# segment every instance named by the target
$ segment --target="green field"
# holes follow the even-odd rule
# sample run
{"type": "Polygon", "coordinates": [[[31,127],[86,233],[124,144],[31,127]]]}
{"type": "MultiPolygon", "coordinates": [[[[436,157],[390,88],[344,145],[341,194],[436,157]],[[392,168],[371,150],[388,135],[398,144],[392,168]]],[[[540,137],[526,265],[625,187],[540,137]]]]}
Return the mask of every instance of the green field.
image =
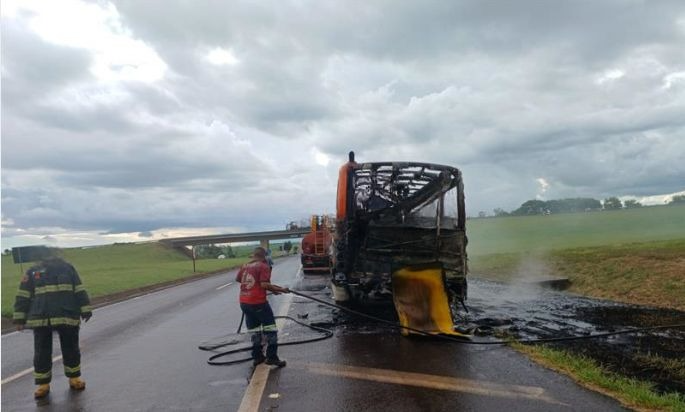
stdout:
{"type": "MultiPolygon", "coordinates": [[[[467,223],[469,263],[473,274],[503,280],[522,272],[549,275],[561,274],[582,275],[575,278],[574,291],[595,296],[646,303],[661,299],[662,293],[678,308],[679,293],[684,292],[683,268],[677,264],[685,254],[685,242],[671,241],[685,238],[685,206],[660,206],[626,210],[540,216],[471,219],[467,223]],[[657,289],[644,288],[645,280],[667,279],[667,282],[651,282],[657,289]],[[661,243],[637,244],[653,241],[670,241],[661,243]],[[626,256],[633,256],[632,260],[625,260],[626,256]]],[[[64,257],[76,267],[91,295],[95,297],[185,277],[192,274],[192,261],[184,255],[155,243],[141,244],[119,244],[96,247],[63,249],[64,257]]],[[[14,296],[21,275],[19,266],[12,263],[11,256],[2,256],[2,316],[11,315],[14,296]]],[[[205,259],[197,261],[197,272],[207,272],[235,266],[245,261],[247,257],[232,259],[205,259]]],[[[233,246],[234,253],[239,256],[247,256],[253,245],[233,246]]],[[[279,244],[273,244],[272,248],[275,252],[279,244]]]]}
{"type": "MultiPolygon", "coordinates": [[[[62,249],[63,257],[76,267],[91,297],[95,297],[186,277],[193,274],[192,260],[180,253],[155,242],[145,244],[119,244],[95,247],[62,249]]],[[[14,298],[21,276],[20,265],[12,263],[12,256],[2,256],[2,316],[11,316],[14,298]]],[[[207,272],[237,266],[247,261],[247,256],[229,259],[204,259],[196,261],[196,271],[207,272]]],[[[243,254],[253,247],[248,246],[239,248],[236,252],[243,254]]],[[[30,266],[25,264],[24,271],[30,266]]]]}
{"type": "Polygon", "coordinates": [[[623,210],[539,216],[506,217],[471,219],[467,221],[467,232],[469,240],[468,251],[470,257],[498,253],[526,253],[581,247],[622,244],[660,240],[685,239],[685,206],[655,206],[623,210]]]}
{"type": "Polygon", "coordinates": [[[471,275],[499,281],[510,282],[528,281],[542,277],[565,277],[571,280],[570,291],[584,295],[630,303],[663,307],[685,310],[685,240],[670,240],[565,249],[528,253],[506,253],[487,255],[478,255],[470,259],[471,275]]]}
{"type": "Polygon", "coordinates": [[[615,211],[549,216],[512,217],[470,220],[467,229],[470,241],[468,249],[470,270],[472,275],[500,281],[516,281],[540,277],[568,277],[572,283],[570,291],[590,296],[625,302],[666,307],[685,310],[685,249],[685,206],[665,206],[615,211]]]}

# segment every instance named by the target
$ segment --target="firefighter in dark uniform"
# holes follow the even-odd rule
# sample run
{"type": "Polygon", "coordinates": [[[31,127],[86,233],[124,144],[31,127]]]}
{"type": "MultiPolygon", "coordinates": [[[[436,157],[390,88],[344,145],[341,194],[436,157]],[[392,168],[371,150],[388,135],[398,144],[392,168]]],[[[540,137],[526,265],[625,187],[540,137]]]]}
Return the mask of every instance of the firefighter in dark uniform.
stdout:
{"type": "Polygon", "coordinates": [[[52,337],[55,330],[59,335],[65,374],[69,379],[69,386],[75,390],[85,390],[85,382],[80,378],[81,374],[79,339],[79,327],[81,318],[88,321],[92,315],[89,298],[74,267],[60,258],[53,257],[42,261],[37,265],[30,268],[22,278],[16,297],[13,320],[19,330],[30,327],[34,332],[34,377],[37,388],[34,394],[36,398],[43,398],[49,393],[52,374],[52,337]]]}

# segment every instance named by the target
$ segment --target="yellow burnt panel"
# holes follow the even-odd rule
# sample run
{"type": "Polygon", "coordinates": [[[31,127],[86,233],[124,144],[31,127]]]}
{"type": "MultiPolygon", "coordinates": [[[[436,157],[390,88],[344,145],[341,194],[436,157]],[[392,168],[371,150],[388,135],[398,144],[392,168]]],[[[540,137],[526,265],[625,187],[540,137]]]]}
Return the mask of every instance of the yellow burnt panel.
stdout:
{"type": "MultiPolygon", "coordinates": [[[[465,336],[455,331],[441,269],[439,268],[415,270],[404,268],[393,273],[392,282],[394,303],[401,325],[433,334],[443,334],[465,336]]],[[[417,333],[402,329],[402,334],[417,333]]]]}

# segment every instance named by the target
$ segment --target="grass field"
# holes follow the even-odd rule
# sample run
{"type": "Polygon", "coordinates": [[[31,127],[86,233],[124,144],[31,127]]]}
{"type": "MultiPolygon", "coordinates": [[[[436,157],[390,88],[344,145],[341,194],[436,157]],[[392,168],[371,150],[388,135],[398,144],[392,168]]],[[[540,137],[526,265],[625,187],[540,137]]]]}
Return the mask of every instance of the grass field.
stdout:
{"type": "Polygon", "coordinates": [[[509,282],[534,279],[540,277],[568,277],[571,281],[570,291],[584,295],[630,303],[657,306],[685,310],[685,240],[672,240],[555,250],[543,252],[521,253],[508,253],[476,256],[469,261],[472,275],[494,280],[509,282]]]}
{"type": "MultiPolygon", "coordinates": [[[[585,295],[630,303],[658,306],[685,310],[685,206],[665,206],[615,211],[540,216],[475,219],[467,221],[469,264],[472,275],[502,281],[515,281],[540,277],[568,277],[571,281],[570,291],[585,295]]],[[[533,360],[570,376],[583,385],[618,399],[625,405],[638,410],[656,410],[685,411],[685,399],[682,394],[673,393],[661,394],[650,383],[631,379],[609,371],[593,360],[582,355],[543,346],[528,346],[518,345],[517,349],[529,355],[533,360]]],[[[649,354],[644,364],[669,362],[666,366],[684,376],[683,363],[649,354]]]]}
{"type": "MultiPolygon", "coordinates": [[[[467,222],[470,264],[472,274],[503,280],[522,273],[552,275],[557,274],[574,276],[574,291],[596,296],[639,303],[666,302],[668,306],[685,309],[685,304],[679,296],[685,295],[685,281],[682,277],[685,252],[685,241],[685,206],[661,206],[617,211],[539,216],[472,219],[467,222]]],[[[181,254],[155,243],[143,244],[118,244],[99,247],[64,249],[64,257],[73,263],[82,276],[84,283],[93,297],[181,278],[192,274],[192,261],[181,254]]],[[[2,256],[2,316],[11,315],[14,296],[21,275],[18,265],[13,264],[10,256],[2,256]]],[[[235,266],[245,261],[245,257],[234,259],[206,259],[197,261],[197,272],[205,272],[235,266]]],[[[253,246],[237,246],[232,249],[239,256],[247,254],[253,246]]],[[[277,244],[273,244],[272,249],[277,250],[277,244]]]]}
{"type": "Polygon", "coordinates": [[[541,277],[567,277],[572,281],[571,291],[590,296],[625,302],[659,306],[685,310],[685,206],[663,206],[618,211],[549,216],[514,217],[469,220],[467,228],[470,241],[468,248],[470,270],[472,275],[500,281],[513,281],[541,277]]]}
{"type": "Polygon", "coordinates": [[[685,397],[679,393],[658,393],[650,383],[621,376],[610,372],[593,360],[567,351],[551,348],[547,346],[533,346],[514,344],[515,348],[531,357],[535,361],[552,369],[565,374],[571,377],[582,385],[617,399],[625,406],[637,410],[685,412],[685,397]]]}
{"type": "MultiPolygon", "coordinates": [[[[192,260],[178,252],[154,242],[146,244],[119,244],[87,248],[62,249],[63,257],[76,267],[91,297],[101,296],[124,290],[137,288],[193,275],[192,260]]],[[[2,316],[11,316],[14,298],[21,276],[19,265],[12,263],[12,256],[2,256],[2,316]]],[[[247,256],[229,259],[204,259],[196,261],[196,271],[207,272],[237,266],[247,261],[247,256]]],[[[24,264],[25,271],[30,265],[24,264]]]]}
{"type": "Polygon", "coordinates": [[[634,209],[570,214],[472,219],[467,221],[467,232],[469,239],[468,252],[471,257],[488,254],[509,253],[529,253],[560,249],[664,240],[685,239],[685,206],[654,206],[634,209]]]}

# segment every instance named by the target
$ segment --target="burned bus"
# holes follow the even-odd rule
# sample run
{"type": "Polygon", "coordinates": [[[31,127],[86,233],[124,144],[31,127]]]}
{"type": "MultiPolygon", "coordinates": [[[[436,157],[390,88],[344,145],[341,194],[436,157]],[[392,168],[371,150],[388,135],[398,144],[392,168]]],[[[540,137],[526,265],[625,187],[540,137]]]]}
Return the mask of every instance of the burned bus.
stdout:
{"type": "Polygon", "coordinates": [[[467,297],[467,268],[464,192],[461,172],[453,167],[427,163],[393,162],[357,163],[350,151],[349,161],[340,168],[338,180],[332,287],[335,301],[361,303],[379,299],[392,299],[402,324],[433,333],[453,333],[455,315],[467,297]]]}

